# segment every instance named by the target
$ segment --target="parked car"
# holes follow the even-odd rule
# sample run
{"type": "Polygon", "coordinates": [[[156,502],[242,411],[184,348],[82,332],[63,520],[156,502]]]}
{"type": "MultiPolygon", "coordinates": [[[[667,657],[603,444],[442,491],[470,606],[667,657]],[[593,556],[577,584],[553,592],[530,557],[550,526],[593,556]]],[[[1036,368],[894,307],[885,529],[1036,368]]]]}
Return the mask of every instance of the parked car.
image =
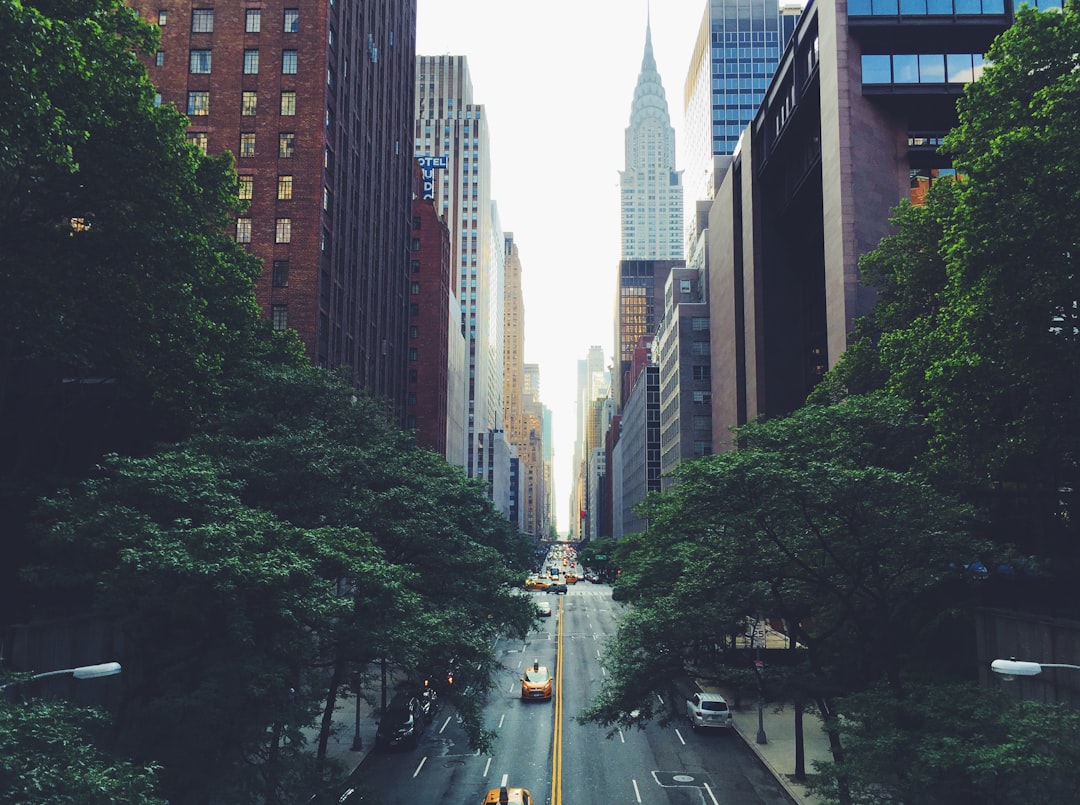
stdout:
{"type": "Polygon", "coordinates": [[[378,723],[375,743],[376,749],[385,750],[399,748],[416,748],[425,726],[423,711],[419,698],[412,694],[403,692],[394,695],[378,723]]]}
{"type": "Polygon", "coordinates": [[[686,702],[686,711],[693,731],[703,727],[710,728],[725,728],[730,729],[733,725],[733,719],[732,714],[724,697],[717,693],[699,692],[693,694],[686,702]]]}

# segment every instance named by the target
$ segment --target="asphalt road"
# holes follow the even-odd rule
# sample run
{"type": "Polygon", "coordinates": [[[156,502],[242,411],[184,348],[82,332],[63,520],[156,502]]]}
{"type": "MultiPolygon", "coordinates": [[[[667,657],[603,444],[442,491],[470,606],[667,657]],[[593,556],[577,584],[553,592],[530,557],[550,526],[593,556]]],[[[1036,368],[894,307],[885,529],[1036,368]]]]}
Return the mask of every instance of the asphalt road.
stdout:
{"type": "MultiPolygon", "coordinates": [[[[503,784],[530,789],[537,805],[576,805],[587,803],[642,805],[792,805],[790,797],[735,734],[693,733],[684,719],[663,728],[654,722],[641,730],[619,731],[609,737],[605,728],[577,723],[576,716],[599,691],[607,672],[600,662],[604,641],[613,634],[623,605],[612,601],[609,586],[578,582],[563,597],[535,591],[529,595],[551,602],[553,612],[525,642],[501,640],[493,647],[506,667],[485,702],[487,726],[498,734],[491,756],[470,752],[464,734],[451,708],[444,708],[426,730],[416,750],[369,754],[348,784],[366,795],[362,802],[383,805],[414,805],[419,802],[446,805],[480,805],[486,792],[503,784]],[[521,701],[519,675],[536,660],[557,674],[554,701],[521,701]]],[[[349,805],[359,801],[356,795],[346,800],[349,805]]],[[[683,701],[674,704],[681,712],[683,701]]]]}

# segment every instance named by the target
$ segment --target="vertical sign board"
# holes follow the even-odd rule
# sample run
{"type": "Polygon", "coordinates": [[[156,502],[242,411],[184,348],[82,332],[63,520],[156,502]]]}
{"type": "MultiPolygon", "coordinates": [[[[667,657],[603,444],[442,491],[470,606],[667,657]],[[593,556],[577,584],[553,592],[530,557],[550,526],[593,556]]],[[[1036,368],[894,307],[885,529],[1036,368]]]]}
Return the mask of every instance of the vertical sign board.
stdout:
{"type": "Polygon", "coordinates": [[[423,199],[435,199],[435,186],[434,177],[436,168],[448,168],[448,156],[432,156],[416,157],[421,169],[423,184],[423,199]]]}

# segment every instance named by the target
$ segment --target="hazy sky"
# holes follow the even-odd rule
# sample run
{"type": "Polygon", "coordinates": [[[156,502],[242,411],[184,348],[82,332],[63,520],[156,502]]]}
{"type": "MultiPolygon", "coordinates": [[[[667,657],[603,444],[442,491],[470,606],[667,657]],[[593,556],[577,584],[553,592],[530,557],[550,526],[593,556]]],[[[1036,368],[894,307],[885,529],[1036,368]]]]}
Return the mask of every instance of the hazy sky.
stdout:
{"type": "Polygon", "coordinates": [[[620,247],[618,172],[624,165],[624,135],[644,51],[647,18],[651,17],[653,50],[676,133],[676,167],[683,169],[682,100],[689,59],[708,0],[657,0],[649,10],[646,0],[548,0],[542,4],[523,0],[418,0],[417,54],[467,56],[476,102],[485,105],[491,144],[492,190],[504,231],[512,232],[522,260],[526,331],[525,362],[540,365],[540,399],[553,411],[555,518],[560,534],[567,532],[575,426],[576,367],[591,345],[602,346],[609,364],[612,360],[614,295],[620,247]]]}

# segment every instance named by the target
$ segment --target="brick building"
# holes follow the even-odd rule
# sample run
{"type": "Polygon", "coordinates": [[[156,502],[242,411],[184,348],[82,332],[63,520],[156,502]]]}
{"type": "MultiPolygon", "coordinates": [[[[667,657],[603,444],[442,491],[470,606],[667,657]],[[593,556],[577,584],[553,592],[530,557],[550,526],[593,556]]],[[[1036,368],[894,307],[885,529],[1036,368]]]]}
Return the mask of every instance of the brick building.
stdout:
{"type": "Polygon", "coordinates": [[[143,18],[161,28],[161,45],[147,67],[164,103],[173,103],[190,117],[189,139],[210,154],[231,151],[236,157],[240,196],[250,204],[235,223],[235,237],[265,262],[256,288],[258,303],[275,328],[297,330],[313,363],[326,368],[348,367],[355,386],[387,400],[399,424],[405,423],[409,251],[413,160],[411,147],[416,0],[362,0],[357,3],[336,3],[331,0],[263,0],[259,2],[129,0],[143,18]]]}

